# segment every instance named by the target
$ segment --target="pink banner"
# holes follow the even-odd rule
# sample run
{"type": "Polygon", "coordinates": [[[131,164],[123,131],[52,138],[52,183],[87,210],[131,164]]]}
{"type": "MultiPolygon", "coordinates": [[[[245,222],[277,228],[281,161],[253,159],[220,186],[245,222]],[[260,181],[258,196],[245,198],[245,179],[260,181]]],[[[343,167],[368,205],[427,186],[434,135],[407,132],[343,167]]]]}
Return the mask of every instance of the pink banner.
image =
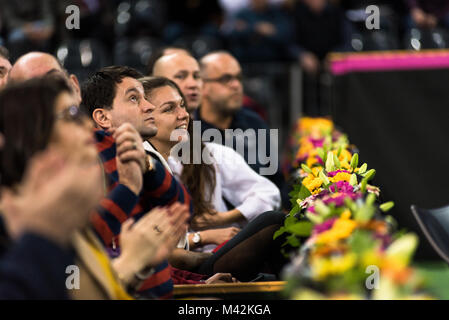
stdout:
{"type": "Polygon", "coordinates": [[[331,70],[334,75],[342,75],[351,72],[390,71],[395,70],[437,69],[440,68],[449,68],[449,51],[447,50],[438,51],[416,52],[411,51],[368,53],[336,54],[331,59],[331,70]]]}

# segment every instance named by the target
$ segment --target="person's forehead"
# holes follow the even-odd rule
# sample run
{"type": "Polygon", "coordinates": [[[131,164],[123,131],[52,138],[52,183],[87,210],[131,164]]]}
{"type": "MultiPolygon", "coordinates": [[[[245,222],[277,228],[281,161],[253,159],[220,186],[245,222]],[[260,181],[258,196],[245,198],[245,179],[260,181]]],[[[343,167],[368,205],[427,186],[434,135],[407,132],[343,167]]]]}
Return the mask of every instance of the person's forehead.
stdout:
{"type": "Polygon", "coordinates": [[[176,54],[168,56],[162,60],[160,66],[160,70],[165,74],[173,74],[182,70],[193,71],[199,71],[199,66],[196,60],[192,57],[188,55],[184,54],[176,54]]]}
{"type": "Polygon", "coordinates": [[[155,88],[151,94],[151,101],[155,103],[156,105],[157,106],[169,101],[180,101],[183,99],[182,98],[178,91],[170,86],[162,86],[164,87],[155,88]]]}
{"type": "Polygon", "coordinates": [[[117,95],[122,94],[120,95],[126,94],[129,90],[134,89],[143,94],[144,92],[143,85],[137,79],[129,77],[124,77],[121,82],[116,84],[117,91],[117,95]]]}
{"type": "Polygon", "coordinates": [[[0,67],[4,67],[8,69],[11,69],[11,63],[9,62],[10,61],[2,57],[0,57],[0,67]]]}
{"type": "Polygon", "coordinates": [[[226,55],[220,55],[222,56],[218,56],[214,59],[208,63],[208,71],[209,75],[212,74],[217,75],[221,75],[226,73],[233,74],[241,72],[241,68],[239,64],[235,59],[230,56],[226,55]]]}
{"type": "Polygon", "coordinates": [[[64,73],[59,64],[55,61],[44,61],[41,63],[34,63],[30,64],[28,68],[24,68],[24,78],[29,79],[31,78],[43,76],[50,72],[57,72],[63,74],[65,74],[64,73]]]}

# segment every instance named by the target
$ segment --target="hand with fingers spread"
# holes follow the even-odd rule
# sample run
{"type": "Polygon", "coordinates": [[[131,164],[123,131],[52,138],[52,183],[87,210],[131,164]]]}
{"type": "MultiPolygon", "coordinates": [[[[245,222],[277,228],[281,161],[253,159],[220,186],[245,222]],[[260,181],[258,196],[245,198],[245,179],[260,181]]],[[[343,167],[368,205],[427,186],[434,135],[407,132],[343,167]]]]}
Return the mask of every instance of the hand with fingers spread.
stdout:
{"type": "Polygon", "coordinates": [[[185,232],[187,225],[186,223],[189,217],[189,212],[187,206],[176,203],[169,207],[159,208],[153,209],[139,220],[134,223],[133,219],[129,219],[123,223],[120,237],[121,255],[113,261],[113,266],[124,282],[129,283],[135,274],[149,267],[157,265],[167,258],[173,250],[181,237],[185,232]]]}
{"type": "Polygon", "coordinates": [[[89,213],[99,202],[102,196],[101,175],[101,169],[98,163],[80,165],[79,163],[66,161],[58,151],[49,149],[49,150],[35,156],[30,163],[21,183],[22,187],[17,193],[5,188],[2,193],[2,210],[9,233],[14,239],[26,232],[33,232],[51,239],[62,246],[68,244],[74,231],[87,225],[89,220],[89,213]]]}
{"type": "Polygon", "coordinates": [[[116,143],[117,161],[117,169],[120,183],[126,186],[137,195],[140,193],[143,183],[143,177],[142,175],[146,169],[145,161],[146,153],[143,147],[143,141],[136,129],[130,123],[125,123],[118,128],[110,130],[116,143]]]}

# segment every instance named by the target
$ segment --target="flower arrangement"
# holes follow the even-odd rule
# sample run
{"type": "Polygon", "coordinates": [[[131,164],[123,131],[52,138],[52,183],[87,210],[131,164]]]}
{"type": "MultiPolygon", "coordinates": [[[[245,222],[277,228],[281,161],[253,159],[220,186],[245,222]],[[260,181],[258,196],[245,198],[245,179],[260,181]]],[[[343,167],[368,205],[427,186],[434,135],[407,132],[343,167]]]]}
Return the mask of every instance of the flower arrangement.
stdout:
{"type": "Polygon", "coordinates": [[[375,176],[375,169],[369,169],[366,163],[359,165],[359,157],[345,135],[337,131],[331,121],[327,119],[303,118],[298,122],[296,136],[299,145],[292,166],[297,182],[290,194],[293,208],[286,219],[284,225],[275,233],[274,238],[285,237],[283,253],[291,257],[291,262],[284,271],[284,277],[287,281],[286,293],[293,299],[412,299],[432,297],[422,292],[426,283],[410,265],[411,260],[419,240],[415,234],[396,231],[396,221],[386,213],[394,207],[394,202],[379,203],[380,188],[370,184],[375,176]],[[294,248],[293,253],[286,248],[294,248]]]}

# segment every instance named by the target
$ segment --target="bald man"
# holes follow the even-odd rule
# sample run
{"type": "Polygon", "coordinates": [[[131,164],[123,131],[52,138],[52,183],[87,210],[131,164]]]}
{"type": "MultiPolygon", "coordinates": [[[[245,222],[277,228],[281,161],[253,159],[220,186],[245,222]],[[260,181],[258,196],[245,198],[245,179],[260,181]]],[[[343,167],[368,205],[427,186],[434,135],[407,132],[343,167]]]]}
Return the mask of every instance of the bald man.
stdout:
{"type": "Polygon", "coordinates": [[[174,81],[180,88],[186,99],[187,107],[187,111],[192,114],[200,105],[202,97],[201,90],[202,92],[203,82],[200,75],[199,65],[195,58],[185,52],[178,52],[160,57],[154,64],[153,73],[154,76],[162,76],[174,81]]]}
{"type": "MultiPolygon", "coordinates": [[[[278,155],[277,151],[277,140],[271,140],[269,128],[263,119],[257,114],[247,108],[242,108],[243,100],[243,95],[242,72],[240,64],[229,52],[223,51],[215,51],[204,56],[200,61],[200,69],[203,82],[202,98],[201,107],[194,112],[194,118],[201,121],[201,131],[202,135],[207,129],[217,129],[221,131],[223,137],[225,137],[225,129],[231,129],[238,133],[238,128],[245,132],[255,131],[256,139],[244,139],[245,143],[243,150],[238,150],[235,136],[231,147],[241,154],[252,169],[258,173],[262,172],[261,168],[271,167],[274,162],[275,173],[265,176],[277,185],[281,192],[284,209],[289,207],[288,187],[279,169],[278,155]],[[269,162],[269,166],[259,154],[260,149],[270,153],[270,156],[274,156],[273,163],[269,162]],[[265,132],[265,139],[259,139],[259,132],[265,132]],[[256,161],[249,161],[250,159],[254,160],[254,152],[256,156],[256,161]]],[[[223,138],[222,144],[226,143],[223,138]]]]}
{"type": "Polygon", "coordinates": [[[12,66],[9,60],[9,54],[8,50],[4,47],[0,45],[0,90],[7,84],[8,78],[9,73],[12,66]]]}
{"type": "Polygon", "coordinates": [[[9,73],[9,81],[24,81],[36,77],[40,77],[53,72],[62,74],[63,76],[67,78],[75,93],[79,104],[81,101],[81,94],[79,82],[76,76],[68,73],[54,56],[47,53],[39,52],[30,52],[20,57],[13,65],[9,73]]]}

